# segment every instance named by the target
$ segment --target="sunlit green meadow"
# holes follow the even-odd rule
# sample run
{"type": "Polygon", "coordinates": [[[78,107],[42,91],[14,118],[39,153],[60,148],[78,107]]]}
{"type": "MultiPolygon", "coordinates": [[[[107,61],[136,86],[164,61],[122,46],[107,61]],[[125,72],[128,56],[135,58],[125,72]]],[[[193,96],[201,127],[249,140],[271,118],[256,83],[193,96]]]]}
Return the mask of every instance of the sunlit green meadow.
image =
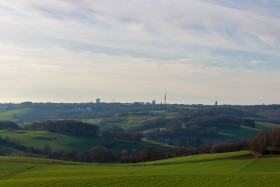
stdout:
{"type": "Polygon", "coordinates": [[[257,158],[248,151],[214,154],[210,154],[173,158],[143,163],[133,164],[106,164],[84,163],[61,161],[35,158],[13,157],[0,157],[0,186],[276,186],[280,184],[280,157],[269,157],[257,158]]]}

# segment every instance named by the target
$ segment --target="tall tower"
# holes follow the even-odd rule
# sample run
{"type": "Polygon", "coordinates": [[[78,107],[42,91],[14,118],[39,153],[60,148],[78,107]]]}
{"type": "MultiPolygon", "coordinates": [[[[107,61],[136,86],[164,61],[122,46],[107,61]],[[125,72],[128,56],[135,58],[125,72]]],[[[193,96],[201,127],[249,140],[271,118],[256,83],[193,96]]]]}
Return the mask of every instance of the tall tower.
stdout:
{"type": "Polygon", "coordinates": [[[164,99],[166,105],[166,99],[167,99],[166,95],[166,91],[165,94],[164,99]]]}

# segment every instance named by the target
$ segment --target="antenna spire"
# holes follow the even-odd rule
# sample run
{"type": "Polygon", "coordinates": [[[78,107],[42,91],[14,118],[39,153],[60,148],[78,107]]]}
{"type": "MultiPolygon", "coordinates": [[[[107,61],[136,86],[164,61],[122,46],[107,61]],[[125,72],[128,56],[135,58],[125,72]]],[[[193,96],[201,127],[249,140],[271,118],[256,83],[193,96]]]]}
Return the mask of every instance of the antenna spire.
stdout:
{"type": "Polygon", "coordinates": [[[165,94],[164,99],[166,105],[166,98],[167,100],[166,91],[165,94]]]}

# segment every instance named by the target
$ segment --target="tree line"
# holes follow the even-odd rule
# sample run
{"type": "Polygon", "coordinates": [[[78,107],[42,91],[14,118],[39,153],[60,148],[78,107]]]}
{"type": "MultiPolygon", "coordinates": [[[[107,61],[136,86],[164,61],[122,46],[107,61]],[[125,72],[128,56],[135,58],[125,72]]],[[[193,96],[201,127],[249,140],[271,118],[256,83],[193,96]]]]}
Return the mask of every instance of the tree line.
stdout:
{"type": "MultiPolygon", "coordinates": [[[[180,156],[184,156],[200,154],[217,153],[230,152],[244,150],[251,150],[262,155],[271,154],[280,154],[280,128],[273,128],[269,130],[265,128],[257,134],[253,139],[247,142],[227,144],[203,145],[198,147],[186,148],[180,148],[158,149],[149,146],[141,150],[134,149],[130,150],[123,149],[120,154],[116,154],[109,148],[103,145],[99,145],[95,146],[89,150],[85,151],[78,151],[77,149],[73,149],[67,152],[61,150],[52,151],[51,147],[46,143],[44,147],[41,152],[35,149],[26,147],[16,140],[13,140],[7,137],[3,139],[0,136],[0,144],[15,148],[20,150],[25,151],[25,156],[29,154],[33,156],[39,155],[43,155],[48,158],[84,162],[99,162],[103,163],[110,162],[131,163],[141,162],[173,157],[180,156]]],[[[4,156],[5,152],[0,150],[0,154],[4,156]]]]}
{"type": "Polygon", "coordinates": [[[280,128],[276,127],[273,128],[269,130],[268,129],[264,129],[257,134],[250,142],[250,149],[262,155],[271,154],[279,154],[280,152],[280,128]]]}
{"type": "Polygon", "coordinates": [[[98,125],[94,125],[81,122],[82,121],[68,120],[57,120],[53,121],[51,120],[47,120],[49,121],[39,122],[35,122],[25,127],[25,130],[31,130],[35,131],[46,130],[52,132],[64,134],[68,134],[80,136],[98,136],[99,132],[99,127],[98,125]]]}
{"type": "Polygon", "coordinates": [[[12,129],[15,130],[19,129],[19,127],[15,122],[11,121],[0,121],[0,130],[8,129],[12,129]]]}
{"type": "Polygon", "coordinates": [[[201,146],[197,148],[177,148],[159,149],[149,146],[148,146],[141,150],[134,149],[130,150],[123,149],[119,155],[114,154],[111,149],[106,147],[107,146],[99,145],[93,147],[89,150],[85,151],[78,151],[77,149],[73,149],[67,152],[61,150],[57,150],[52,152],[49,145],[45,145],[42,152],[47,158],[71,161],[86,162],[93,163],[91,162],[98,163],[112,163],[116,162],[123,163],[133,163],[149,161],[167,158],[173,157],[194,155],[201,154],[217,153],[230,152],[244,150],[248,149],[248,145],[247,142],[240,142],[242,143],[224,144],[219,144],[211,146],[201,146]]]}
{"type": "Polygon", "coordinates": [[[141,162],[150,161],[168,158],[182,156],[187,156],[201,154],[220,153],[238,151],[243,150],[247,150],[248,146],[247,142],[239,142],[241,143],[224,144],[220,144],[209,146],[202,146],[195,148],[179,148],[161,149],[157,149],[149,146],[145,148],[141,151],[137,152],[134,150],[130,152],[124,151],[121,157],[117,160],[121,163],[134,163],[141,162]]]}
{"type": "Polygon", "coordinates": [[[216,140],[218,136],[219,129],[237,129],[241,127],[241,125],[250,127],[254,128],[256,123],[252,120],[228,115],[210,115],[210,113],[206,111],[200,111],[198,112],[190,111],[181,113],[173,119],[162,117],[157,119],[145,121],[146,122],[131,128],[141,130],[148,129],[148,127],[158,128],[144,134],[147,139],[167,144],[179,146],[190,147],[198,147],[202,145],[216,144],[218,142],[216,140]],[[160,130],[158,127],[165,127],[165,129],[160,130]]]}

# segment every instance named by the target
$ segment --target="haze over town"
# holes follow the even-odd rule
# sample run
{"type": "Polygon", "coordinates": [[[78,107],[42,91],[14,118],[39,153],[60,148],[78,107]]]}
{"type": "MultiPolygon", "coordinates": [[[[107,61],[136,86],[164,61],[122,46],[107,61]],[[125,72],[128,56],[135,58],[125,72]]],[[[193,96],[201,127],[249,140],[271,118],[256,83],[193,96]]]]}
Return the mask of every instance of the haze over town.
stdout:
{"type": "Polygon", "coordinates": [[[119,1],[92,1],[86,0],[74,1],[58,0],[54,1],[12,0],[1,0],[0,5],[0,102],[21,102],[26,101],[41,102],[91,102],[100,97],[102,101],[111,102],[114,98],[116,102],[151,101],[163,102],[163,98],[166,90],[169,103],[196,103],[213,104],[217,100],[222,104],[279,104],[280,81],[280,0],[258,0],[254,1],[244,0],[177,0],[169,1],[165,0],[155,1],[141,0],[129,1],[125,0],[119,1]]]}

